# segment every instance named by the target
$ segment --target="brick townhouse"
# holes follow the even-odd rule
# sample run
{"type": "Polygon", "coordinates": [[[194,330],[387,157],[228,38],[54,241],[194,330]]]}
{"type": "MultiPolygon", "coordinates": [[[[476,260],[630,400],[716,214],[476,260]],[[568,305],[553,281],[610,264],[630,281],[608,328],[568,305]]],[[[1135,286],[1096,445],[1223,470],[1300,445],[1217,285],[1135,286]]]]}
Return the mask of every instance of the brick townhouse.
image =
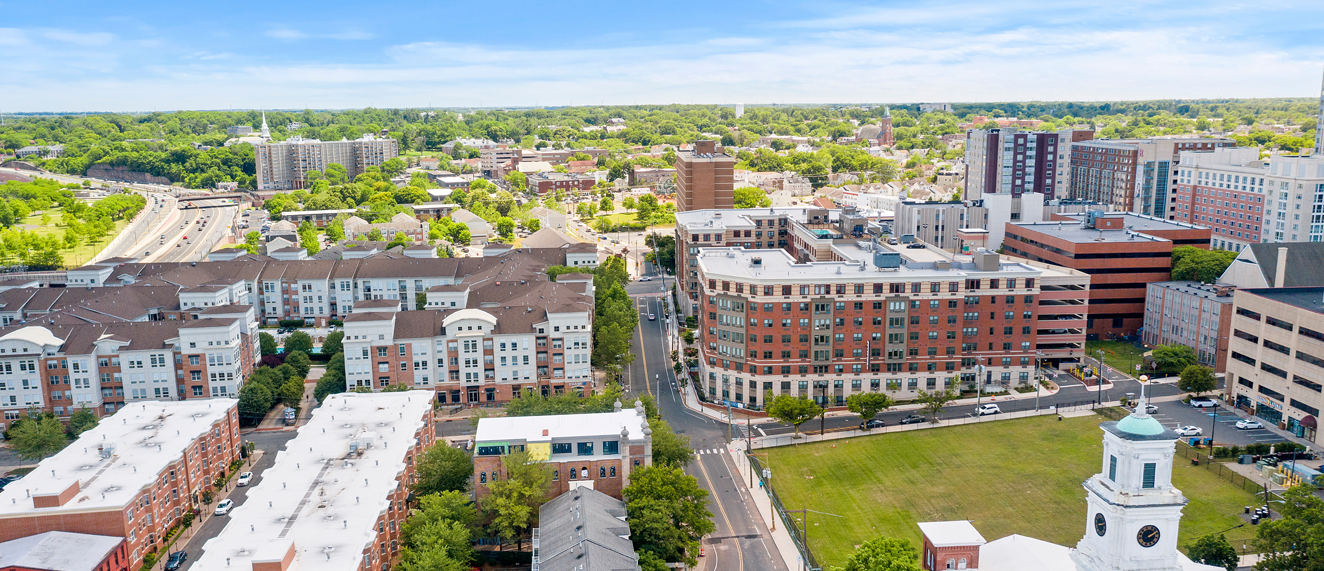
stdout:
{"type": "Polygon", "coordinates": [[[494,418],[480,419],[474,440],[475,444],[473,487],[480,502],[489,493],[488,484],[505,478],[501,457],[512,452],[526,450],[532,457],[549,465],[552,470],[552,495],[558,495],[582,485],[619,499],[632,470],[651,465],[652,439],[642,403],[637,401],[634,408],[621,410],[621,403],[617,402],[615,412],[604,413],[494,418]]]}
{"type": "Polygon", "coordinates": [[[241,444],[236,399],[214,399],[203,401],[157,401],[129,403],[60,452],[40,462],[30,474],[0,490],[0,542],[55,531],[125,538],[128,569],[139,568],[145,555],[162,547],[167,533],[188,511],[202,508],[201,496],[238,456],[241,444]]]}

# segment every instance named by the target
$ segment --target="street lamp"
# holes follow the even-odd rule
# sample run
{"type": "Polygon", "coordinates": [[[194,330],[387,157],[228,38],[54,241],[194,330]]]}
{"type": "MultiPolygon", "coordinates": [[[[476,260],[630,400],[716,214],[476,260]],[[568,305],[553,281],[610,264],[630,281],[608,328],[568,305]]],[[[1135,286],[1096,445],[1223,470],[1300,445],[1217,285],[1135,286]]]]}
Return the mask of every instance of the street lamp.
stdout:
{"type": "Polygon", "coordinates": [[[1096,405],[1100,407],[1102,403],[1101,398],[1102,385],[1104,381],[1104,372],[1103,357],[1104,351],[1100,349],[1095,352],[1098,355],[1096,380],[1097,384],[1096,397],[1096,405]]]}

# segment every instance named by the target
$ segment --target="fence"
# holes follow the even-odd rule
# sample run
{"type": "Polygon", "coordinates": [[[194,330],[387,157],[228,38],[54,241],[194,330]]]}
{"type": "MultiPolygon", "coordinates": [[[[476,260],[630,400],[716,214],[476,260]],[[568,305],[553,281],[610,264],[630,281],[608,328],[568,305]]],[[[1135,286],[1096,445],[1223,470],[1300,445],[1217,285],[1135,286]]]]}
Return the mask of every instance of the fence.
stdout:
{"type": "MultiPolygon", "coordinates": [[[[1094,408],[1096,404],[1091,400],[1045,406],[1037,410],[1029,409],[1012,411],[1004,410],[1002,414],[983,416],[966,415],[947,418],[935,423],[927,421],[913,424],[886,426],[865,431],[854,428],[840,428],[831,429],[821,436],[816,430],[808,429],[803,424],[798,438],[793,434],[760,437],[752,439],[752,449],[771,448],[795,444],[917,430],[939,427],[958,426],[1038,416],[1050,415],[1087,410],[1093,408],[1096,412],[1103,409],[1094,408]]],[[[996,401],[1000,408],[1021,408],[1015,406],[1016,400],[996,401]]]]}
{"type": "Polygon", "coordinates": [[[805,568],[811,571],[821,570],[809,549],[806,542],[805,531],[796,519],[788,513],[772,485],[770,480],[765,480],[762,461],[753,455],[747,455],[747,459],[751,462],[752,470],[757,474],[763,488],[767,490],[770,499],[782,523],[794,542],[801,558],[805,563],[805,568]]]}
{"type": "Polygon", "coordinates": [[[1226,467],[1225,463],[1209,460],[1205,451],[1190,446],[1179,440],[1176,444],[1176,454],[1182,457],[1198,461],[1196,465],[1229,482],[1253,494],[1268,493],[1267,486],[1254,481],[1239,473],[1226,467]]]}

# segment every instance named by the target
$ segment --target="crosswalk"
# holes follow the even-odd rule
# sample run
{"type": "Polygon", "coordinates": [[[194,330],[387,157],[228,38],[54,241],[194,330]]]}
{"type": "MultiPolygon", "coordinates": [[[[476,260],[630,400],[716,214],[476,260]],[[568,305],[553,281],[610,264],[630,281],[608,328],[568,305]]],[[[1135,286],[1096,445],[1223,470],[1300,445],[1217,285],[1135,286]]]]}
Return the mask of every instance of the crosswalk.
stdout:
{"type": "Polygon", "coordinates": [[[700,455],[719,454],[724,452],[724,450],[719,448],[713,448],[715,449],[710,449],[696,450],[695,453],[696,455],[700,455]]]}

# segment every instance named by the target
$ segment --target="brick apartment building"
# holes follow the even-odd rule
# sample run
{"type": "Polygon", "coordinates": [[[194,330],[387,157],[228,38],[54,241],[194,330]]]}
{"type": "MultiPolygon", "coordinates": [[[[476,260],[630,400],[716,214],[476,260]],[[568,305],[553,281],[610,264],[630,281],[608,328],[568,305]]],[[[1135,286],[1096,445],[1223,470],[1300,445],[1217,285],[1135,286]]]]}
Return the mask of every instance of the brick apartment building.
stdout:
{"type": "Polygon", "coordinates": [[[1253,414],[1270,424],[1313,442],[1319,443],[1318,425],[1321,409],[1324,405],[1324,321],[1324,288],[1318,287],[1239,289],[1235,293],[1226,381],[1227,391],[1237,407],[1253,414]]]}
{"type": "Polygon", "coordinates": [[[1078,270],[1090,275],[1088,333],[1091,339],[1133,335],[1143,326],[1147,284],[1170,281],[1172,247],[1186,245],[1208,249],[1211,232],[1209,228],[1126,213],[1107,213],[1092,211],[1083,216],[1054,214],[1054,222],[1022,223],[1007,223],[1003,249],[1009,254],[1078,270]]]}
{"type": "Polygon", "coordinates": [[[262,475],[262,479],[249,489],[247,500],[230,512],[226,526],[204,544],[190,568],[196,571],[281,571],[317,569],[331,571],[377,571],[388,568],[400,556],[402,527],[408,515],[417,465],[427,449],[436,443],[430,393],[423,391],[370,394],[338,394],[328,397],[262,475]]]}
{"type": "Polygon", "coordinates": [[[121,537],[52,531],[0,543],[0,569],[7,571],[128,571],[129,555],[126,550],[127,542],[121,537]]]}
{"type": "Polygon", "coordinates": [[[525,450],[533,457],[549,464],[553,471],[553,483],[551,494],[558,495],[579,486],[585,486],[619,499],[633,470],[651,465],[652,439],[642,403],[637,402],[634,408],[622,410],[617,402],[617,411],[608,413],[492,418],[480,419],[474,440],[475,444],[473,487],[480,502],[489,492],[488,483],[506,478],[502,465],[502,457],[510,452],[525,450]]]}
{"type": "Polygon", "coordinates": [[[1082,141],[1072,145],[1070,159],[1070,198],[1110,205],[1113,209],[1171,220],[1176,218],[1176,203],[1172,198],[1173,182],[1182,152],[1205,152],[1224,147],[1235,147],[1237,143],[1229,138],[1175,138],[1127,139],[1082,141]]]}
{"type": "Polygon", "coordinates": [[[594,176],[585,174],[571,174],[555,172],[545,172],[541,173],[532,173],[527,176],[528,188],[542,195],[559,191],[572,195],[589,191],[596,185],[597,180],[594,176]]]}
{"type": "Polygon", "coordinates": [[[185,513],[203,507],[201,496],[238,456],[241,443],[236,399],[215,399],[204,401],[149,401],[128,404],[60,452],[40,462],[32,473],[8,485],[0,494],[0,542],[56,531],[124,538],[128,560],[123,567],[138,569],[147,553],[163,547],[167,531],[179,523],[185,513]]]}
{"type": "Polygon", "coordinates": [[[1318,242],[1324,240],[1324,213],[1315,212],[1315,197],[1324,194],[1324,155],[1306,156],[1273,155],[1266,161],[1260,159],[1256,148],[1220,148],[1207,152],[1183,152],[1181,168],[1175,172],[1174,190],[1175,220],[1208,226],[1213,229],[1213,247],[1239,251],[1256,242],[1318,242]]]}
{"type": "Polygon", "coordinates": [[[1207,284],[1191,281],[1150,282],[1147,289],[1142,340],[1146,346],[1169,345],[1181,345],[1193,348],[1200,363],[1220,372],[1226,371],[1228,345],[1235,287],[1223,284],[1207,284]]]}
{"type": "Polygon", "coordinates": [[[706,209],[733,209],[734,172],[735,158],[729,155],[718,152],[715,141],[701,141],[694,142],[693,150],[684,150],[677,152],[675,165],[677,212],[706,209]]]}

